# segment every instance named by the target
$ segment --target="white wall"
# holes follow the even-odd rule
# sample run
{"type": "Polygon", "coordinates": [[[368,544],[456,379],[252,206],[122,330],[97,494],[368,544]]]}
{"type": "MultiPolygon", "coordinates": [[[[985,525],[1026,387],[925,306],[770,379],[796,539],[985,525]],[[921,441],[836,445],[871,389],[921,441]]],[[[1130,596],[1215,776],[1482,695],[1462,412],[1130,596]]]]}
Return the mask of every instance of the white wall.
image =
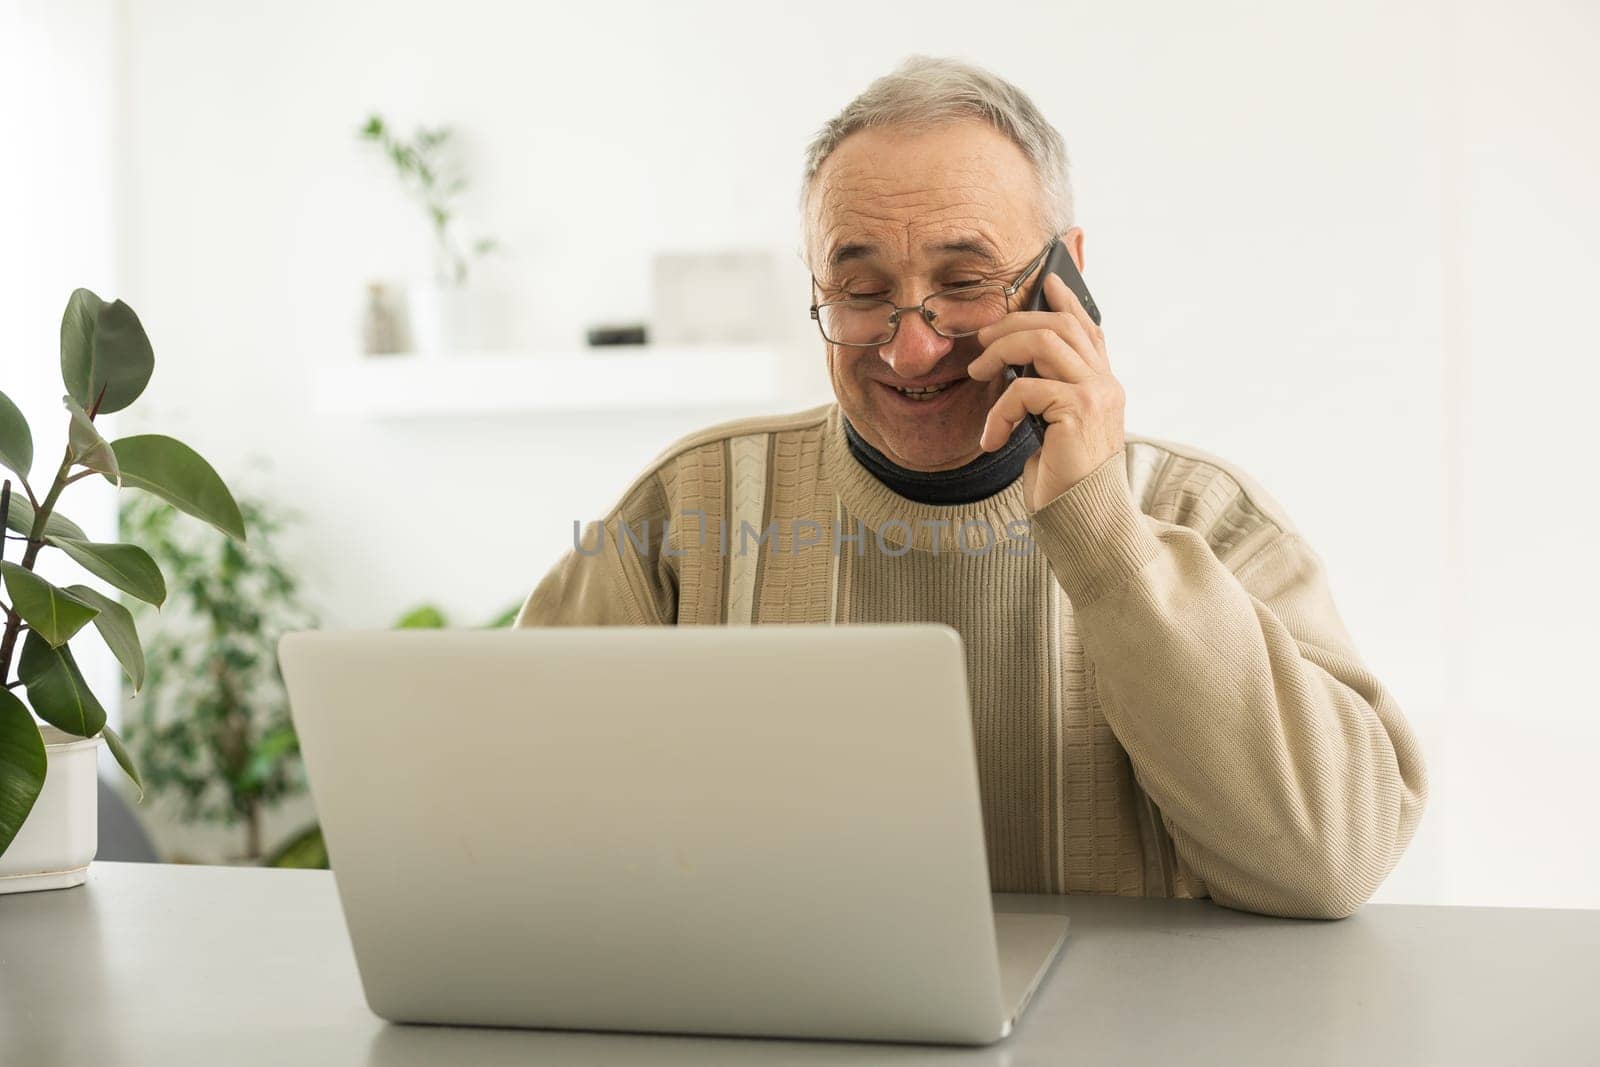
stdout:
{"type": "MultiPolygon", "coordinates": [[[[67,417],[59,358],[59,326],[69,296],[76,287],[89,287],[110,300],[118,294],[112,243],[115,139],[112,120],[118,57],[116,11],[111,0],[66,0],[57,3],[0,1],[0,389],[21,408],[32,430],[35,462],[29,481],[41,498],[50,487],[66,446],[67,417]]],[[[115,488],[96,477],[68,486],[58,501],[58,511],[78,523],[93,540],[115,540],[115,488]]],[[[91,626],[71,641],[71,651],[116,726],[119,720],[120,669],[91,626]]],[[[52,549],[40,554],[36,566],[41,575],[62,584],[82,581],[108,592],[114,591],[52,549]]],[[[118,417],[114,414],[96,420],[103,435],[116,436],[118,417]]],[[[20,561],[22,543],[7,540],[6,559],[20,561]]]]}
{"type": "Polygon", "coordinates": [[[1244,464],[1280,499],[1326,559],[1350,630],[1422,732],[1436,786],[1419,838],[1379,899],[1600,906],[1600,859],[1579,847],[1597,704],[1577,666],[1594,641],[1596,581],[1580,555],[1598,519],[1578,451],[1597,377],[1585,298],[1600,279],[1590,243],[1600,146],[1584,108],[1595,99],[1595,8],[1540,2],[1510,13],[1484,2],[1042,4],[983,11],[947,0],[909,7],[622,3],[580,10],[462,0],[445,8],[419,2],[231,4],[127,1],[118,226],[122,285],[156,339],[159,367],[144,418],[190,441],[228,474],[250,453],[272,456],[271,488],[312,516],[295,547],[330,624],[383,626],[407,603],[432,598],[469,620],[522,596],[570,541],[570,520],[596,516],[664,443],[728,411],[392,422],[323,418],[310,405],[312,369],[353,353],[362,282],[418,270],[424,250],[409,209],[351,131],[374,108],[404,122],[453,122],[471,145],[477,183],[466,221],[511,246],[493,276],[526,294],[515,327],[528,347],[575,344],[588,321],[646,314],[650,251],[755,246],[788,254],[793,321],[783,325],[786,408],[827,397],[795,246],[794,186],[804,141],[860,88],[914,50],[964,56],[1024,86],[1063,131],[1073,156],[1088,267],[1136,431],[1188,441],[1244,464]]]}
{"type": "Polygon", "coordinates": [[[1600,347],[1594,311],[1600,276],[1599,228],[1600,124],[1595,121],[1600,9],[1591,4],[1541,4],[1532,9],[1476,4],[1449,26],[1459,45],[1451,143],[1457,175],[1449,194],[1462,206],[1447,242],[1449,393],[1456,402],[1452,445],[1458,489],[1451,517],[1456,538],[1447,615],[1451,622],[1450,723],[1442,735],[1450,816],[1440,824],[1452,896],[1501,902],[1600,903],[1600,858],[1589,823],[1596,757],[1600,755],[1600,696],[1590,672],[1600,640],[1600,572],[1593,554],[1600,541],[1600,496],[1593,484],[1595,397],[1600,394],[1600,347]]]}

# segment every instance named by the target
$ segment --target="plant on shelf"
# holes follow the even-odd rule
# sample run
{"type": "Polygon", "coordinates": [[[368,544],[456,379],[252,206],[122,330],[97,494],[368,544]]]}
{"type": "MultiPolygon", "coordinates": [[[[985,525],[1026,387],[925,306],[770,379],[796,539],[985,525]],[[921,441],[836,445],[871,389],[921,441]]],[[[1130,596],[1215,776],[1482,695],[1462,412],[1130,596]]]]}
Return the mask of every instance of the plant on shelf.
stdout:
{"type": "Polygon", "coordinates": [[[279,537],[300,515],[259,496],[243,493],[237,498],[250,544],[239,544],[148,499],[128,498],[119,507],[122,529],[145,545],[171,578],[172,595],[157,617],[141,604],[132,611],[146,633],[147,673],[144,695],[132,701],[123,732],[142,769],[147,793],[175,797],[184,821],[244,827],[242,862],[255,863],[263,858],[263,817],[269,810],[308,788],[276,654],[277,639],[287,630],[316,628],[318,619],[303,602],[298,581],[280,556],[279,537]]]}
{"type": "Polygon", "coordinates": [[[164,435],[144,434],[105,441],[94,419],[129,407],[143,392],[155,368],[152,347],[135,312],[122,301],[106,302],[88,289],[77,289],[69,299],[60,328],[60,360],[68,422],[66,451],[42,497],[32,485],[33,443],[30,427],[16,403],[0,392],[0,464],[16,475],[0,483],[0,573],[5,591],[3,636],[0,640],[0,854],[10,846],[45,785],[48,762],[44,738],[36,718],[76,738],[103,737],[115,759],[137,786],[140,780],[136,765],[116,732],[107,726],[105,709],[89,689],[68,645],[69,640],[91,622],[137,690],[145,683],[146,663],[132,615],[120,602],[84,584],[58,587],[35,574],[36,560],[47,547],[61,552],[94,576],[135,599],[159,607],[168,595],[162,571],[147,551],[133,543],[96,543],[56,508],[65,488],[96,473],[121,488],[136,488],[210,524],[237,542],[246,538],[242,515],[230,492],[211,466],[188,446],[164,435]],[[7,558],[13,545],[22,548],[19,560],[7,558]]]}
{"type": "Polygon", "coordinates": [[[457,198],[467,189],[467,180],[455,167],[449,153],[454,133],[449,126],[419,127],[411,139],[402,138],[380,114],[372,114],[358,132],[358,137],[377,146],[393,164],[404,189],[424,210],[434,238],[435,272],[437,282],[459,287],[465,284],[472,260],[498,248],[498,242],[489,238],[481,238],[463,246],[455,231],[457,198]]]}

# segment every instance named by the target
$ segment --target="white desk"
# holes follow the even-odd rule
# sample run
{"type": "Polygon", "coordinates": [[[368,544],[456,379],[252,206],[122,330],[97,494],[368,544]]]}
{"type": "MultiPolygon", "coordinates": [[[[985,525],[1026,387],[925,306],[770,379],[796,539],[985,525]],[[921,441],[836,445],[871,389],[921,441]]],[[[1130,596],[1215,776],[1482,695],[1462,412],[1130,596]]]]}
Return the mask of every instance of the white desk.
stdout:
{"type": "Polygon", "coordinates": [[[1208,903],[1072,896],[1010,898],[1017,909],[1064,910],[1074,922],[1064,951],[1011,1039],[984,1049],[393,1026],[368,1013],[330,873],[96,862],[84,887],[0,897],[0,1063],[25,1067],[161,1064],[165,1067],[250,1065],[667,1064],[1262,1064],[1571,1064],[1600,1062],[1600,912],[1371,905],[1349,920],[1332,923],[1270,919],[1228,911],[1208,903]]]}

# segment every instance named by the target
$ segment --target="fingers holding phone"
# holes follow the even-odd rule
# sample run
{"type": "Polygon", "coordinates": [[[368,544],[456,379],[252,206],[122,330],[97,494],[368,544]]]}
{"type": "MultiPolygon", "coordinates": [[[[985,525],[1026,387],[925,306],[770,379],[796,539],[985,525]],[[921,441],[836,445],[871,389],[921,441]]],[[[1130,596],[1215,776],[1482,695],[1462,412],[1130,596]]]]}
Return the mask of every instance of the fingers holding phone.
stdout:
{"type": "Polygon", "coordinates": [[[1001,374],[1018,374],[990,411],[980,444],[988,452],[1004,444],[1019,421],[1033,416],[1043,422],[1042,449],[1023,472],[1029,508],[1037,511],[1123,448],[1123,389],[1111,371],[1103,330],[1080,298],[1057,273],[1046,274],[1040,290],[1049,310],[1014,311],[976,335],[985,351],[968,366],[970,376],[987,381],[1001,374]]]}

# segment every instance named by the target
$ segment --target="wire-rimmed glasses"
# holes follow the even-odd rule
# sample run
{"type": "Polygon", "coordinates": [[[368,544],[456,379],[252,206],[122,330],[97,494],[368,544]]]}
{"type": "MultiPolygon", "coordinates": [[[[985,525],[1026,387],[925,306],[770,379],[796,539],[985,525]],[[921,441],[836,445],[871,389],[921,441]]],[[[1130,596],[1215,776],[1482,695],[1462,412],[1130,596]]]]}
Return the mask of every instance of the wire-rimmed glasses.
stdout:
{"type": "Polygon", "coordinates": [[[902,307],[882,299],[858,297],[812,304],[809,312],[827,342],[854,347],[875,347],[889,343],[896,336],[903,311],[917,311],[934,331],[942,337],[953,339],[969,336],[998,321],[1008,313],[1010,299],[1046,258],[1060,238],[1053,238],[1010,285],[988,282],[954,287],[931,294],[918,304],[902,307]]]}

